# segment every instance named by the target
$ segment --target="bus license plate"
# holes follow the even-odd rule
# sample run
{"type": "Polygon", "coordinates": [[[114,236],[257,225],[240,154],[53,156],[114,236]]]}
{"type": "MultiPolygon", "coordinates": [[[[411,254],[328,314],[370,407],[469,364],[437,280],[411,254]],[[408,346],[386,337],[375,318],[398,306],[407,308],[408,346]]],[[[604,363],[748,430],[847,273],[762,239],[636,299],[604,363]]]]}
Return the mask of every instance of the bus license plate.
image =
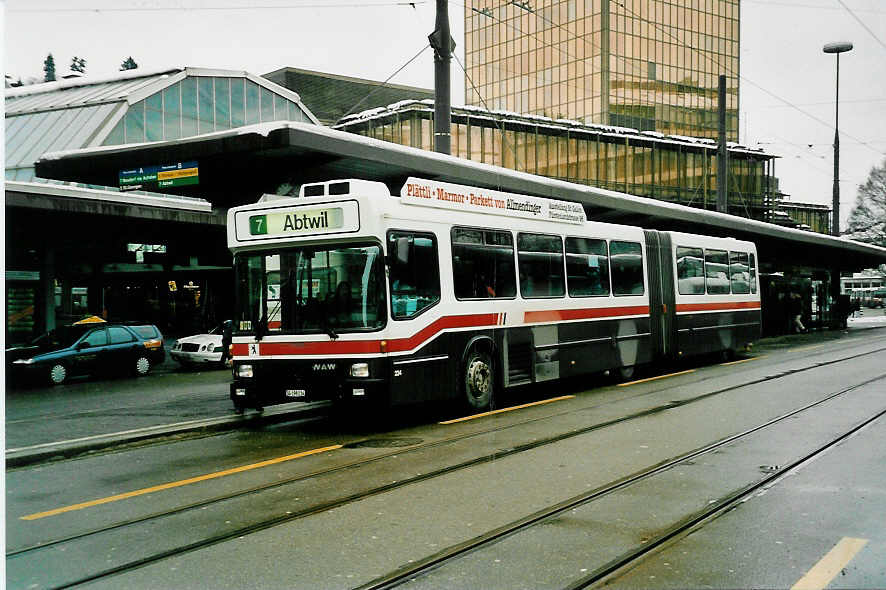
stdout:
{"type": "Polygon", "coordinates": [[[306,397],[306,389],[285,389],[285,396],[288,398],[302,398],[306,397]]]}

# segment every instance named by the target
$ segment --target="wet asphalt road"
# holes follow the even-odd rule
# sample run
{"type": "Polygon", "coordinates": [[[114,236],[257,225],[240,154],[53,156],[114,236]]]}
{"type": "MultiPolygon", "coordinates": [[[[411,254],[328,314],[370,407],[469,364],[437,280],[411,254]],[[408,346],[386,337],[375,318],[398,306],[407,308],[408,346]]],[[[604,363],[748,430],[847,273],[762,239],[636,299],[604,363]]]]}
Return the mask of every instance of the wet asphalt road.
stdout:
{"type": "MultiPolygon", "coordinates": [[[[191,538],[372,486],[398,481],[477,453],[510,449],[553,432],[562,432],[660,403],[831,361],[842,355],[878,350],[886,344],[884,331],[852,332],[845,334],[810,335],[781,339],[759,349],[755,360],[736,365],[696,367],[692,373],[620,388],[610,383],[555,404],[452,426],[438,425],[434,415],[389,425],[363,422],[345,427],[332,421],[236,429],[222,435],[155,445],[7,472],[8,542],[11,547],[189,503],[230,491],[333,467],[331,474],[182,517],[158,529],[156,524],[108,541],[79,545],[66,551],[59,562],[44,556],[40,572],[8,560],[10,587],[27,587],[36,573],[57,581],[76,568],[97,567],[162,547],[162,541],[191,538]],[[220,471],[332,444],[337,450],[237,475],[28,522],[18,520],[24,514],[220,471]],[[392,452],[353,444],[364,439],[441,442],[423,453],[397,454],[358,468],[347,468],[355,461],[392,452]],[[452,436],[517,419],[535,418],[508,431],[493,431],[457,444],[446,443],[452,436]]],[[[882,353],[873,352],[851,362],[826,365],[692,405],[398,489],[255,534],[235,539],[101,581],[95,587],[262,587],[351,588],[387,571],[574,493],[771,416],[850,383],[864,383],[882,373],[882,353]]],[[[884,587],[882,507],[882,424],[877,425],[720,519],[683,540],[691,545],[643,562],[634,575],[614,581],[615,587],[789,587],[845,538],[867,540],[863,550],[847,564],[835,587],[884,587]]],[[[667,486],[650,484],[597,510],[567,518],[450,567],[415,584],[435,588],[562,588],[595,563],[589,556],[616,553],[623,542],[649,535],[692,507],[716,497],[716,486],[730,487],[760,475],[761,468],[779,464],[885,403],[881,380],[770,433],[673,474],[667,486]],[[722,474],[712,479],[704,475],[711,469],[722,474]]],[[[226,370],[191,373],[159,373],[145,378],[70,384],[73,389],[43,391],[44,401],[57,409],[41,417],[67,435],[65,402],[77,403],[70,422],[120,428],[129,424],[129,414],[146,424],[179,419],[188,403],[211,416],[228,412],[226,370]],[[110,394],[120,402],[118,415],[103,402],[110,394]],[[139,397],[147,389],[156,393],[150,401],[139,397]]],[[[17,418],[6,430],[30,430],[41,420],[38,399],[16,398],[17,418]]]]}

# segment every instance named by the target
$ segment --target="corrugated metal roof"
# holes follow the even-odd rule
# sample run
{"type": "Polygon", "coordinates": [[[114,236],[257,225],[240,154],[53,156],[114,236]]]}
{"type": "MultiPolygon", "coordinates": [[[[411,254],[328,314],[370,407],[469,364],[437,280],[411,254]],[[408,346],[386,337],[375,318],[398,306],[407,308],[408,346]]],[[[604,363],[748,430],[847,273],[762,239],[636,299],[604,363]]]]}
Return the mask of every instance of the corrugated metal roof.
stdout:
{"type": "MultiPolygon", "coordinates": [[[[25,113],[56,109],[73,108],[109,102],[123,101],[133,92],[146,86],[168,77],[179,70],[171,70],[166,72],[115,80],[99,79],[91,83],[87,77],[65,86],[59,86],[54,83],[35,85],[33,91],[25,93],[21,92],[7,91],[5,108],[7,118],[25,113]],[[39,91],[42,86],[45,90],[39,91]]],[[[30,91],[32,87],[23,87],[30,91]]]]}
{"type": "Polygon", "coordinates": [[[27,114],[7,118],[10,132],[6,135],[6,168],[32,167],[34,162],[45,152],[87,147],[89,141],[108,119],[110,115],[123,106],[116,103],[107,103],[94,106],[47,111],[27,114]]]}

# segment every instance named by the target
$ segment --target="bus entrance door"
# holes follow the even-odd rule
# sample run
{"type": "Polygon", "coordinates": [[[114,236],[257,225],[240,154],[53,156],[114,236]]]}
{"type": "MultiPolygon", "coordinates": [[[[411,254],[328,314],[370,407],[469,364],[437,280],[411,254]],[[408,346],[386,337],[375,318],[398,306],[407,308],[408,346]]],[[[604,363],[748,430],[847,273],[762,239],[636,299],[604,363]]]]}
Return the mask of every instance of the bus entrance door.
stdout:
{"type": "Polygon", "coordinates": [[[646,240],[648,281],[649,286],[650,326],[653,359],[674,358],[676,354],[676,310],[673,261],[671,254],[672,247],[670,234],[653,230],[644,230],[646,240]]]}

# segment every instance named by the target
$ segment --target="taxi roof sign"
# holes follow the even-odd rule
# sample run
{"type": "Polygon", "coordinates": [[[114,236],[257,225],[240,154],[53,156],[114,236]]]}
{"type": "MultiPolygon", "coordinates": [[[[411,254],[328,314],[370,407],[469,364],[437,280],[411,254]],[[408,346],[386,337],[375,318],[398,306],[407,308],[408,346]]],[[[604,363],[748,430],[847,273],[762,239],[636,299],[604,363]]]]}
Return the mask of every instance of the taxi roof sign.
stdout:
{"type": "Polygon", "coordinates": [[[82,325],[100,323],[106,323],[106,319],[93,315],[92,316],[88,316],[80,320],[73,323],[72,325],[82,325]]]}

